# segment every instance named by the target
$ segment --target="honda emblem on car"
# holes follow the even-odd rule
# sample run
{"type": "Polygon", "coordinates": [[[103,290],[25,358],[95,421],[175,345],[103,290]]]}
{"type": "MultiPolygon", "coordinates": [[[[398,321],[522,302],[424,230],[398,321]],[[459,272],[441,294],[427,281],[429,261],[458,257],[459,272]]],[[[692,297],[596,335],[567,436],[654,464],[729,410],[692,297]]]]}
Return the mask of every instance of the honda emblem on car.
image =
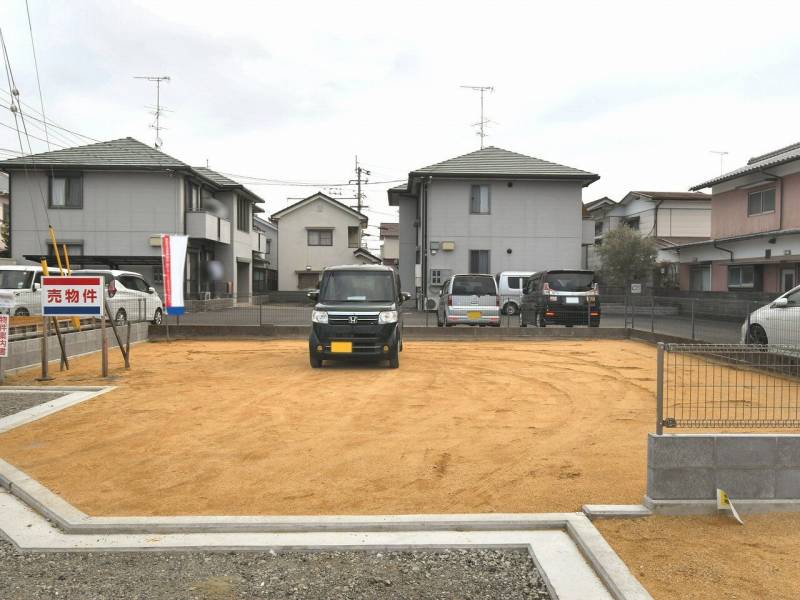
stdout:
{"type": "Polygon", "coordinates": [[[358,318],[356,315],[353,315],[349,316],[349,323],[351,324],[355,324],[358,322],[358,318]]]}

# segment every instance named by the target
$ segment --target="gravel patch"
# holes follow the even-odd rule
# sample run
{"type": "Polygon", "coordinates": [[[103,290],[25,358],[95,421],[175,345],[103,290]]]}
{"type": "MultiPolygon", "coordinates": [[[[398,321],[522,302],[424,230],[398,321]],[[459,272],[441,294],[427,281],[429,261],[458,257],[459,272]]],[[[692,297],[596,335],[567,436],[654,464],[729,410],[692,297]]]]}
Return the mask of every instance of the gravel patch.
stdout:
{"type": "Polygon", "coordinates": [[[23,392],[12,390],[0,390],[0,419],[49,401],[54,400],[66,394],[65,392],[49,392],[43,391],[23,392]]]}
{"type": "Polygon", "coordinates": [[[456,550],[408,552],[220,553],[22,553],[0,538],[0,598],[12,600],[33,600],[57,598],[86,600],[115,599],[143,599],[220,600],[253,598],[280,599],[373,600],[390,598],[424,600],[455,600],[500,599],[551,600],[527,552],[523,550],[456,550]]]}

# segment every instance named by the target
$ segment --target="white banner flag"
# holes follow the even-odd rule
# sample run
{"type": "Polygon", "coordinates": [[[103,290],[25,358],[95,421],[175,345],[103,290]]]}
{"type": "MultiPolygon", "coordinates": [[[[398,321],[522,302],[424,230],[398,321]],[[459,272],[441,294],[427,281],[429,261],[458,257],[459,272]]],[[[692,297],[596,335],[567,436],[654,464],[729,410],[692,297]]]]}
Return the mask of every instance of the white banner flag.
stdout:
{"type": "Polygon", "coordinates": [[[167,314],[176,315],[184,314],[185,310],[184,301],[184,272],[188,242],[188,235],[162,234],[161,238],[164,291],[164,301],[167,314]]]}

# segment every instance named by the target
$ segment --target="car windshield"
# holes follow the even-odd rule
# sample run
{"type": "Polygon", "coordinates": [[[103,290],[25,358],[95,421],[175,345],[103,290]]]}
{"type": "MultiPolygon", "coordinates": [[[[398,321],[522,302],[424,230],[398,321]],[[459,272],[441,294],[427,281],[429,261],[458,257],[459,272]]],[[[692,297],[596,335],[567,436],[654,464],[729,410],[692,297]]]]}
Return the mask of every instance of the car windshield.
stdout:
{"type": "Polygon", "coordinates": [[[393,272],[383,271],[326,271],[323,277],[320,293],[320,301],[325,303],[336,302],[393,302],[395,298],[393,281],[394,277],[393,272]]]}
{"type": "Polygon", "coordinates": [[[494,279],[489,276],[459,276],[454,278],[452,286],[452,295],[475,295],[479,296],[490,295],[496,295],[496,285],[494,279]]]}
{"type": "Polygon", "coordinates": [[[30,289],[33,276],[33,272],[29,271],[11,270],[0,270],[0,289],[30,289]]]}
{"type": "Polygon", "coordinates": [[[591,289],[594,282],[594,272],[551,272],[546,275],[545,281],[552,290],[561,291],[587,291],[591,289]]]}

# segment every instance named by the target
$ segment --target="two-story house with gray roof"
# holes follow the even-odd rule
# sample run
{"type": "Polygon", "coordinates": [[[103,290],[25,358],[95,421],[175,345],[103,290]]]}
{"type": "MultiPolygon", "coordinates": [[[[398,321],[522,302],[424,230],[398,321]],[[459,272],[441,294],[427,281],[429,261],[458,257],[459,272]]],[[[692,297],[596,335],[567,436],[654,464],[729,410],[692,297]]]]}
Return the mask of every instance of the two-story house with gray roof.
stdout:
{"type": "Polygon", "coordinates": [[[52,224],[60,244],[66,244],[73,266],[128,269],[140,273],[157,287],[161,287],[160,233],[185,234],[190,236],[187,261],[186,292],[189,298],[233,296],[249,300],[252,293],[252,240],[253,214],[262,211],[257,205],[262,199],[240,184],[207,168],[193,167],[132,138],[114,140],[0,161],[0,170],[9,174],[11,214],[10,254],[17,262],[24,263],[46,257],[50,265],[55,265],[48,229],[52,224]]]}
{"type": "Polygon", "coordinates": [[[449,275],[459,273],[496,273],[509,270],[530,271],[558,268],[580,268],[582,251],[582,189],[600,178],[596,174],[494,147],[486,148],[410,172],[406,183],[388,191],[390,205],[399,207],[400,237],[399,270],[403,289],[417,296],[417,306],[433,306],[441,285],[449,275]]]}

